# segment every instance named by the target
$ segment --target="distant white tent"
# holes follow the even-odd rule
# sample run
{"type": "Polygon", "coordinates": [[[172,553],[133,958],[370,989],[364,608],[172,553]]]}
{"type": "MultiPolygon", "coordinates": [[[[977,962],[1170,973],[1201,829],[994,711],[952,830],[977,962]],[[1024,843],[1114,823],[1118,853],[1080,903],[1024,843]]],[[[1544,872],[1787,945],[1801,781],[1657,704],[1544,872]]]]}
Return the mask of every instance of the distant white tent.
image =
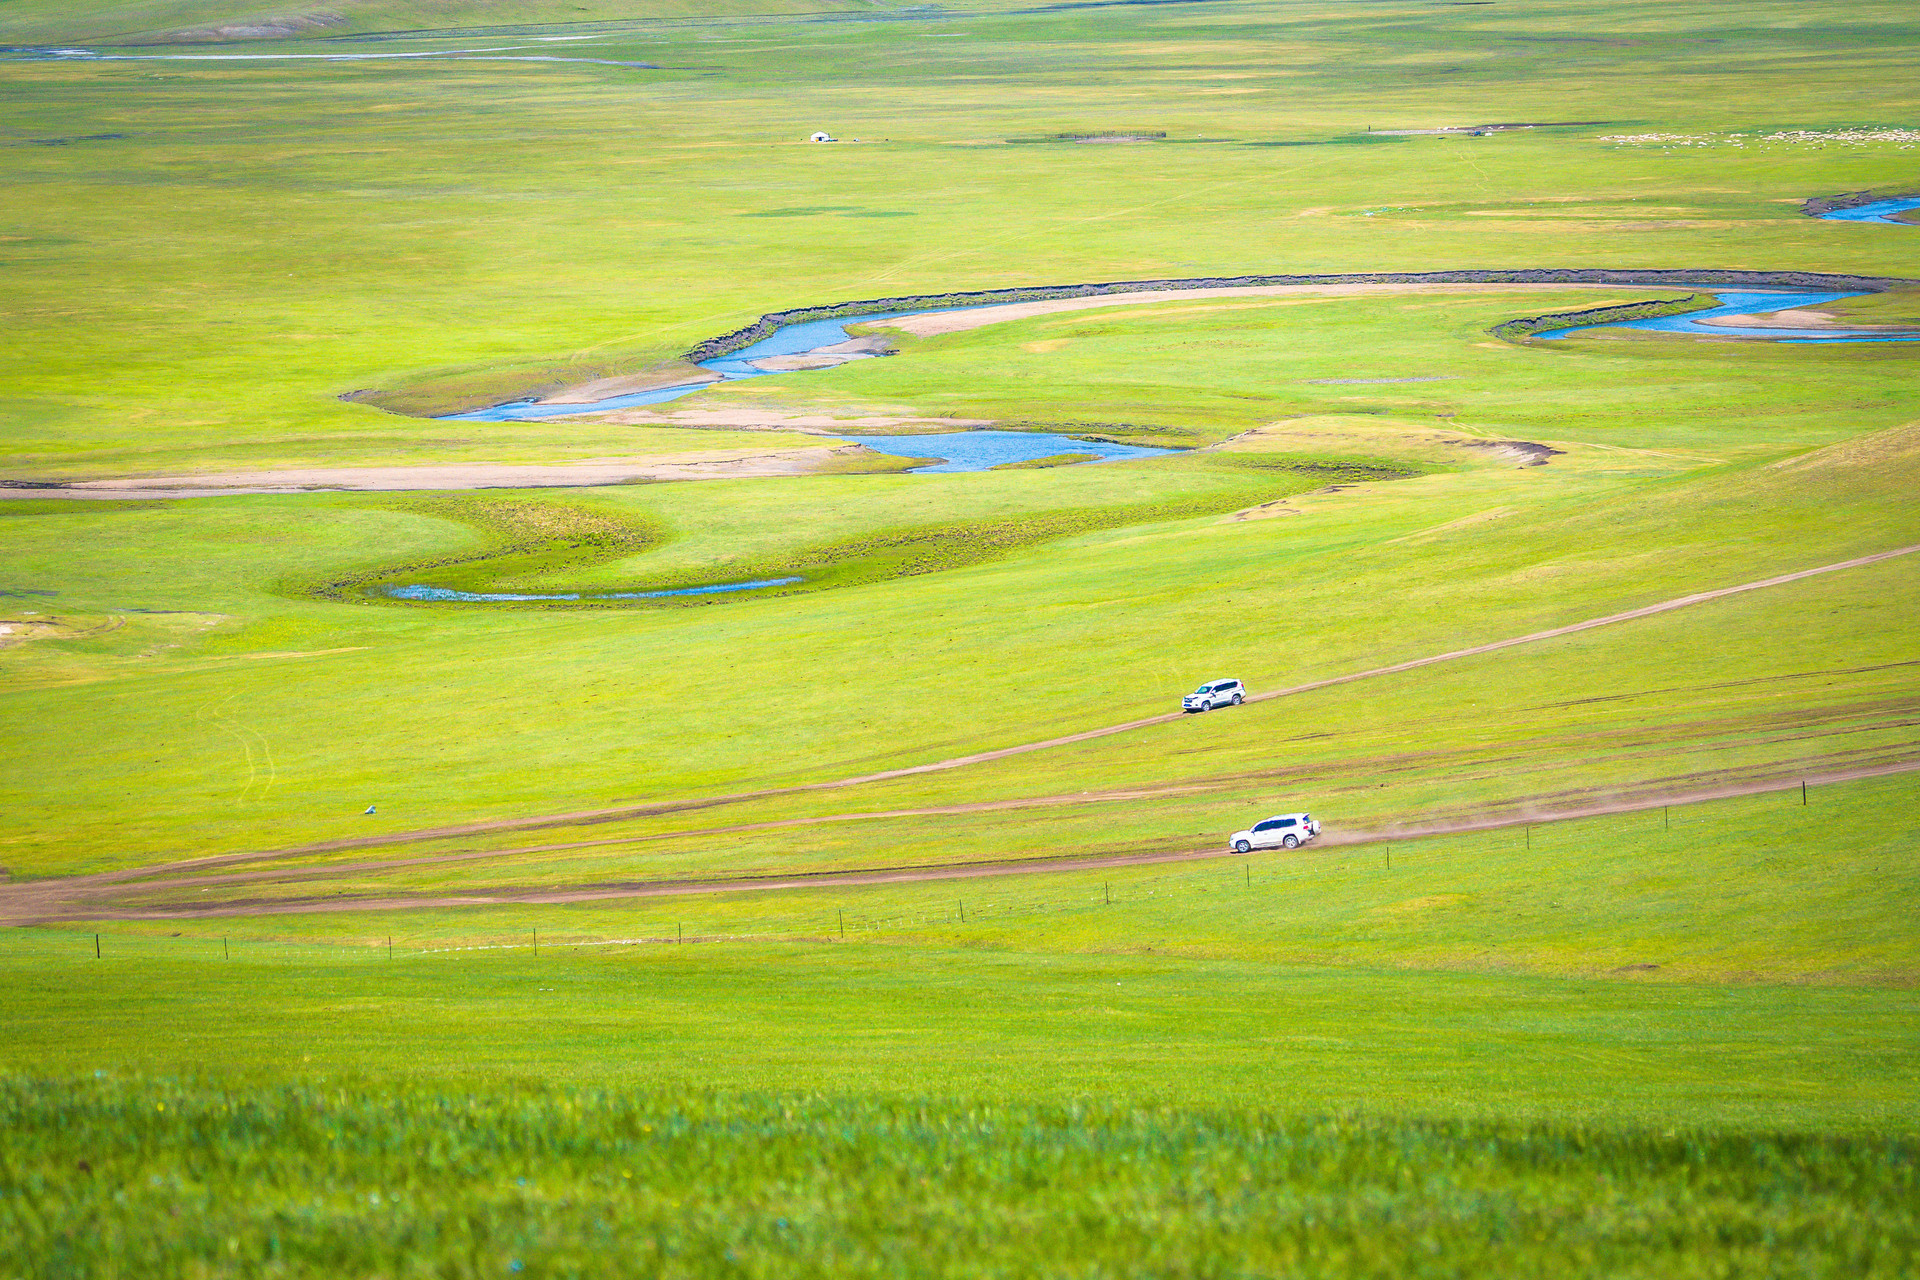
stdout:
{"type": "Polygon", "coordinates": [[[810,135],[809,141],[815,143],[827,143],[835,141],[831,135],[823,131],[817,131],[810,135]]]}

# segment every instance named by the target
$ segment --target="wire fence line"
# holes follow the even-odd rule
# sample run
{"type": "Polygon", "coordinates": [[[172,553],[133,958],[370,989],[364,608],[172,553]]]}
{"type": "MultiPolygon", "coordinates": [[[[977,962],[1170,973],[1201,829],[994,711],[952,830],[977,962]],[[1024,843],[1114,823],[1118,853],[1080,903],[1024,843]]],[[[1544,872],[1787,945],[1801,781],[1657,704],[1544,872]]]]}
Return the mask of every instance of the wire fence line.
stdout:
{"type": "MultiPolygon", "coordinates": [[[[10,930],[0,949],[22,955],[29,950],[100,960],[140,955],[310,963],[358,963],[488,952],[577,952],[609,948],[751,941],[856,941],[939,931],[988,929],[1047,919],[1084,918],[1130,906],[1197,903],[1202,897],[1270,893],[1280,899],[1359,874],[1431,873],[1496,855],[1527,857],[1592,843],[1584,824],[1544,820],[1538,824],[1377,840],[1372,843],[1228,856],[1145,874],[1139,866],[988,878],[836,887],[846,896],[824,900],[826,889],[774,890],[631,900],[620,909],[649,917],[642,929],[597,934],[563,926],[567,906],[504,903],[495,908],[549,913],[553,930],[530,921],[523,932],[477,921],[472,930],[453,926],[424,935],[387,934],[372,913],[359,919],[368,929],[355,941],[187,933],[97,932],[90,928],[10,930]],[[874,903],[879,895],[912,895],[912,901],[874,903]],[[795,910],[794,893],[807,894],[808,904],[795,910]]],[[[1685,834],[1680,816],[1662,808],[1606,818],[1608,842],[1620,838],[1622,822],[1635,824],[1646,838],[1685,834]]],[[[1798,792],[1790,794],[1797,812],[1806,801],[1798,792]]]]}

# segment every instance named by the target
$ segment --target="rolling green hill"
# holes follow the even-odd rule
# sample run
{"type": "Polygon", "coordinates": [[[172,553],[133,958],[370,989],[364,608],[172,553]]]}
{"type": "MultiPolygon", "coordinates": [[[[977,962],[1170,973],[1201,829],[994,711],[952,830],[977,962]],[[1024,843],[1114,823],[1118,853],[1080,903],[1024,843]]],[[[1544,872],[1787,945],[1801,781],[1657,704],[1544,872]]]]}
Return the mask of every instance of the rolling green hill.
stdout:
{"type": "MultiPolygon", "coordinates": [[[[1920,231],[1806,217],[1807,198],[1917,187],[1913,14],[1898,4],[1308,4],[1285,0],[970,7],[333,3],[325,13],[198,4],[0,5],[0,42],[112,49],[114,58],[1,55],[0,268],[9,335],[1,439],[0,602],[1,1271],[61,1275],[1904,1275],[1913,1272],[1920,661],[1920,343],[1807,344],[1604,329],[1550,342],[1502,326],[1518,317],[1695,299],[1701,286],[1526,284],[1169,298],[1017,315],[930,335],[881,325],[893,355],[721,384],[649,409],[499,424],[431,415],[615,379],[680,377],[695,345],[792,307],[1025,286],[1308,273],[1666,267],[1920,278],[1920,231]],[[1122,462],[918,475],[858,442],[980,425],[1162,447],[1122,462]],[[1307,849],[1228,857],[1234,830],[1297,809],[1326,824],[1307,849]],[[1221,675],[1246,681],[1249,705],[1181,718],[1178,696],[1221,675]],[[756,592],[620,600],[567,598],[792,578],[756,592]],[[409,584],[550,599],[432,603],[385,594],[409,584]]],[[[1911,320],[1910,289],[1820,304],[1854,324],[1911,320]]]]}

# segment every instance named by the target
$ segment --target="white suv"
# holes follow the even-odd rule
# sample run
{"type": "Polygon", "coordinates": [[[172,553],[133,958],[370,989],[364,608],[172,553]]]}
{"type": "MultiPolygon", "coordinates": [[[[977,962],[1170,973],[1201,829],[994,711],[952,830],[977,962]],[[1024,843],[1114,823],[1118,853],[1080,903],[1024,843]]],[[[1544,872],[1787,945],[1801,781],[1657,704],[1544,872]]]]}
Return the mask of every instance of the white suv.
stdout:
{"type": "Polygon", "coordinates": [[[1251,829],[1237,832],[1231,837],[1230,846],[1235,853],[1246,854],[1258,848],[1295,848],[1315,838],[1320,832],[1320,825],[1306,812],[1274,816],[1255,824],[1251,829]]]}
{"type": "Polygon", "coordinates": [[[1219,706],[1230,705],[1239,705],[1244,701],[1245,692],[1242,682],[1236,679],[1218,679],[1204,684],[1192,694],[1185,696],[1182,704],[1183,712],[1189,713],[1207,711],[1219,706]]]}

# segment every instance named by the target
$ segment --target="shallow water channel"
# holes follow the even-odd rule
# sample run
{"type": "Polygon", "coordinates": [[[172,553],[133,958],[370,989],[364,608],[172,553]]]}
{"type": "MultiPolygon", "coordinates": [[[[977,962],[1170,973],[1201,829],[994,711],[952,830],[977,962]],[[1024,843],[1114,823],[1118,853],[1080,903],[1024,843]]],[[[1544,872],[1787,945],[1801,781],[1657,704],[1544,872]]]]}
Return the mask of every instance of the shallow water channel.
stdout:
{"type": "Polygon", "coordinates": [[[444,602],[495,602],[613,600],[644,599],[722,594],[790,585],[804,581],[801,577],[790,577],[662,590],[606,593],[555,593],[547,594],[493,593],[474,593],[422,585],[390,586],[383,589],[384,595],[401,600],[444,602]]]}
{"type": "Polygon", "coordinates": [[[1740,316],[1814,307],[1849,297],[1862,296],[1860,292],[1769,292],[1716,289],[1712,292],[1722,305],[1683,314],[1571,327],[1541,332],[1533,336],[1550,340],[1603,328],[1628,328],[1702,336],[1770,338],[1792,343],[1906,342],[1920,340],[1920,331],[1879,332],[1722,325],[1701,322],[1721,317],[1740,316]]]}
{"type": "MultiPolygon", "coordinates": [[[[782,371],[761,369],[752,362],[773,357],[804,354],[849,341],[846,325],[932,313],[928,310],[884,313],[804,322],[786,326],[744,348],[700,363],[700,367],[721,375],[724,381],[771,375],[782,371]]],[[[515,401],[445,416],[448,421],[525,421],[638,407],[670,401],[714,385],[710,380],[656,388],[596,401],[573,403],[543,403],[533,399],[515,401]]]]}
{"type": "MultiPolygon", "coordinates": [[[[1099,462],[1167,452],[1159,448],[1080,440],[1066,435],[984,430],[907,436],[848,436],[868,448],[894,456],[938,459],[937,463],[911,469],[916,472],[967,472],[1063,454],[1090,454],[1099,462]]],[[[804,322],[786,326],[742,349],[699,364],[729,381],[791,371],[760,369],[755,362],[773,357],[807,354],[851,340],[846,325],[968,308],[945,308],[932,310],[893,312],[804,322]]],[[[590,402],[560,404],[523,400],[446,416],[451,421],[520,421],[607,411],[663,403],[715,385],[708,381],[659,388],[590,402]]]]}
{"type": "Polygon", "coordinates": [[[1915,224],[1900,221],[1891,215],[1920,208],[1920,196],[1906,196],[1881,200],[1850,208],[1832,210],[1818,216],[1822,219],[1851,222],[1868,222],[1910,227],[1915,224]]]}

